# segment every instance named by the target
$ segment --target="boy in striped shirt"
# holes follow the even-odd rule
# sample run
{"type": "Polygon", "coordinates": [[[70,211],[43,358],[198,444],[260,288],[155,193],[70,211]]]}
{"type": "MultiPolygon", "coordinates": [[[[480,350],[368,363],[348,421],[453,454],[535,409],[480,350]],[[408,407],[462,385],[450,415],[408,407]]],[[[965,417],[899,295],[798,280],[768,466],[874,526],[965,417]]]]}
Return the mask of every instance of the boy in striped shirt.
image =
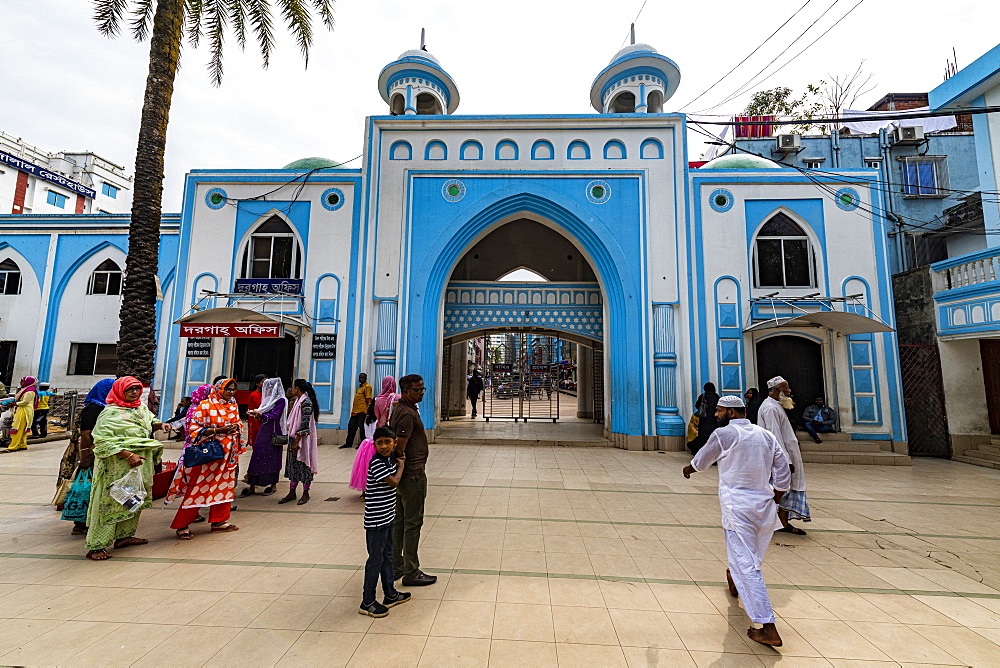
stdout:
{"type": "Polygon", "coordinates": [[[368,557],[365,566],[363,597],[358,613],[378,618],[387,616],[390,608],[411,598],[411,593],[395,591],[392,558],[393,554],[392,529],[395,516],[396,490],[404,468],[405,454],[393,461],[392,454],[396,446],[395,432],[387,425],[376,429],[373,438],[376,451],[369,463],[365,496],[364,526],[366,530],[368,557]],[[382,604],[376,600],[376,586],[381,574],[383,597],[382,604]]]}

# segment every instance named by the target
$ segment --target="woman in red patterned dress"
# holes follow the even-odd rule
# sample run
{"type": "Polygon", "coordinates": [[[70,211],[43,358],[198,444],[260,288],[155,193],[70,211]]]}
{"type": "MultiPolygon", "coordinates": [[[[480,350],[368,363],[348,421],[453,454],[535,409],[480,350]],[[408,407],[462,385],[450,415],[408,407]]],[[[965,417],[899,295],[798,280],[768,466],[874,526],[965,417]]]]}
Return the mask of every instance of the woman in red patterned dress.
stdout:
{"type": "Polygon", "coordinates": [[[185,469],[174,478],[166,499],[167,503],[182,495],[183,500],[171,526],[177,533],[178,538],[187,540],[193,538],[189,525],[197,519],[200,508],[208,507],[212,533],[236,531],[238,527],[228,522],[235,489],[238,458],[245,449],[241,442],[242,424],[237,404],[234,399],[236,388],[236,380],[229,378],[216,383],[207,399],[199,404],[193,414],[190,425],[191,443],[195,444],[214,439],[222,444],[224,456],[221,460],[185,469]]]}

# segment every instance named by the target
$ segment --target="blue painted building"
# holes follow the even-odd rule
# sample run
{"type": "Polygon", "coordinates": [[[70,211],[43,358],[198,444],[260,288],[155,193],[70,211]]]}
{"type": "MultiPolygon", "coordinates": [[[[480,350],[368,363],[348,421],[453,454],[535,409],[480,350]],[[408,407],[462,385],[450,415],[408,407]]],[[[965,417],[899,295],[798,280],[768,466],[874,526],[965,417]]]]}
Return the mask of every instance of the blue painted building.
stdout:
{"type": "MultiPolygon", "coordinates": [[[[725,156],[697,170],[689,169],[684,115],[663,112],[681,79],[678,65],[646,44],[633,44],[620,51],[596,77],[590,93],[594,114],[495,116],[457,116],[458,87],[445,69],[426,50],[407,51],[383,69],[378,86],[391,114],[367,118],[364,157],[356,170],[314,157],[276,169],[191,170],[186,179],[182,213],[165,218],[161,266],[162,297],[156,383],[167,407],[197,385],[223,373],[245,381],[264,365],[287,377],[309,377],[318,391],[322,429],[345,429],[358,373],[365,372],[376,386],[384,375],[422,374],[435,407],[455,390],[455,353],[486,332],[558,337],[576,344],[588,391],[609,440],[626,449],[681,449],[695,398],[710,380],[726,393],[739,393],[778,372],[793,381],[803,407],[822,394],[837,408],[843,432],[899,451],[906,450],[894,335],[887,223],[863,205],[883,201],[871,169],[838,168],[823,187],[770,161],[725,156]],[[545,281],[514,283],[497,280],[520,266],[537,272],[545,281]]],[[[41,368],[55,381],[80,334],[61,333],[62,319],[35,331],[37,352],[18,361],[14,373],[41,368]]],[[[38,275],[36,309],[60,283],[47,275],[51,242],[40,240],[16,250],[18,271],[38,275]]],[[[87,220],[61,216],[40,222],[80,231],[65,253],[96,259],[103,238],[120,250],[123,230],[84,234],[87,220]]],[[[16,301],[0,295],[0,340],[13,340],[5,328],[17,312],[30,315],[27,278],[16,301]]],[[[57,264],[79,284],[97,281],[98,266],[57,264]]],[[[0,225],[30,237],[23,220],[7,217],[0,225]]],[[[423,412],[426,426],[436,428],[440,417],[434,409],[423,412]]]]}

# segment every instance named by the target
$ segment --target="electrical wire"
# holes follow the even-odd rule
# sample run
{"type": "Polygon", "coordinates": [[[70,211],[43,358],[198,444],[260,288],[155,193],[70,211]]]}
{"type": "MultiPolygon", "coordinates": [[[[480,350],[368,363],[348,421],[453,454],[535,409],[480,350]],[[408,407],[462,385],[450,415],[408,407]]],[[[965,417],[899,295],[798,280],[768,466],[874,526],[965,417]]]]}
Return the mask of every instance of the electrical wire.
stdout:
{"type": "MultiPolygon", "coordinates": [[[[927,221],[887,210],[870,203],[866,204],[859,199],[856,203],[858,209],[879,219],[888,219],[890,214],[900,219],[911,221],[907,226],[938,234],[959,233],[983,235],[1000,231],[989,229],[978,230],[965,228],[959,225],[950,225],[946,223],[927,221]]],[[[817,178],[815,174],[824,174],[825,180],[857,185],[858,179],[850,180],[840,174],[818,170],[806,169],[794,164],[770,159],[758,153],[753,152],[729,142],[720,142],[737,151],[764,158],[783,166],[793,168],[824,192],[828,194],[835,203],[839,200],[836,192],[823,180],[817,178]]],[[[873,182],[878,185],[879,192],[892,193],[885,182],[877,179],[873,182]]],[[[692,128],[695,132],[717,140],[711,133],[697,128],[692,128]]],[[[853,209],[855,214],[867,219],[867,217],[853,209]]]]}
{"type": "Polygon", "coordinates": [[[681,107],[676,111],[681,112],[709,92],[753,56],[764,46],[808,5],[814,0],[807,0],[798,9],[748,55],[719,79],[712,84],[697,96],[681,107]]]}
{"type": "Polygon", "coordinates": [[[845,19],[865,1],[859,0],[852,8],[814,40],[794,56],[768,75],[762,79],[756,80],[752,83],[745,85],[741,90],[719,103],[718,107],[728,102],[748,91],[751,87],[759,85],[766,81],[779,72],[809,49],[845,19]]]}
{"type": "MultiPolygon", "coordinates": [[[[743,92],[765,71],[778,60],[794,45],[800,40],[828,13],[841,1],[835,0],[786,47],[773,59],[733,93],[728,96],[722,101],[713,106],[700,110],[701,111],[707,111],[716,108],[729,101],[743,92]]],[[[860,0],[859,4],[864,1],[860,0]]]]}

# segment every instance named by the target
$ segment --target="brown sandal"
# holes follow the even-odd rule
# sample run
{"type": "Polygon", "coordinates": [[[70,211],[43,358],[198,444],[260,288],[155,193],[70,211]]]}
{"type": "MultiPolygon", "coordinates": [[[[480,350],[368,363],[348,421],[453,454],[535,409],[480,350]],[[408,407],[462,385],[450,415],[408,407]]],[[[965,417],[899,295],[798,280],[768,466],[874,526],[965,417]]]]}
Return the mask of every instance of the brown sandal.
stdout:
{"type": "Polygon", "coordinates": [[[176,534],[178,539],[183,540],[190,540],[194,538],[192,531],[188,528],[184,528],[186,529],[177,530],[176,534]]]}
{"type": "Polygon", "coordinates": [[[101,561],[106,560],[112,558],[112,556],[105,548],[100,550],[92,550],[87,553],[86,556],[87,559],[95,561],[101,561]],[[99,555],[105,555],[103,556],[97,556],[99,555]]]}
{"type": "Polygon", "coordinates": [[[135,546],[148,544],[149,540],[140,538],[131,537],[120,540],[122,541],[115,541],[114,546],[115,549],[120,549],[135,546]]]}
{"type": "Polygon", "coordinates": [[[226,523],[218,527],[214,526],[211,527],[211,532],[229,532],[238,531],[239,527],[230,523],[226,523]]]}

